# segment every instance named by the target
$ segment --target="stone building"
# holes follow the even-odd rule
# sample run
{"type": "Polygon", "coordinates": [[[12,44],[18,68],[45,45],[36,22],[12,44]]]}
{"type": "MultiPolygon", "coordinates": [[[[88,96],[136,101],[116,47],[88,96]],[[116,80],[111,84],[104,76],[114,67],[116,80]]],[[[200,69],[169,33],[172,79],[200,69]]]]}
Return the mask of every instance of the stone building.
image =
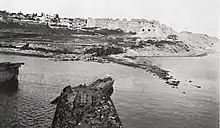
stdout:
{"type": "Polygon", "coordinates": [[[0,21],[5,21],[6,17],[5,19],[5,14],[1,13],[0,14],[0,21]]]}
{"type": "Polygon", "coordinates": [[[89,27],[95,27],[95,21],[96,23],[95,19],[91,18],[89,18],[88,17],[86,26],[89,27]]]}
{"type": "Polygon", "coordinates": [[[139,29],[138,33],[139,37],[146,38],[154,38],[165,39],[167,37],[162,30],[159,23],[155,21],[148,21],[150,22],[145,22],[141,28],[139,29]]]}
{"type": "Polygon", "coordinates": [[[87,23],[87,20],[82,18],[74,18],[72,22],[73,27],[79,28],[86,27],[87,23]]]}
{"type": "Polygon", "coordinates": [[[87,25],[85,26],[90,27],[96,27],[112,29],[121,29],[125,31],[131,31],[138,32],[140,29],[144,24],[146,20],[144,19],[133,19],[130,21],[125,20],[127,19],[119,20],[121,19],[117,19],[113,20],[115,19],[105,18],[95,18],[97,19],[88,18],[87,21],[87,25]]]}

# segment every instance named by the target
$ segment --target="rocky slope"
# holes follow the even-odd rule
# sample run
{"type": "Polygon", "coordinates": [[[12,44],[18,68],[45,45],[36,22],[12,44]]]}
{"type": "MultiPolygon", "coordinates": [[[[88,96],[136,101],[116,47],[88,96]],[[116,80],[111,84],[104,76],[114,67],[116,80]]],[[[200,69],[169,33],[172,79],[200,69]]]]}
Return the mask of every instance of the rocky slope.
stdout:
{"type": "Polygon", "coordinates": [[[169,72],[159,67],[141,60],[136,56],[197,56],[204,53],[211,52],[216,52],[219,42],[218,38],[210,37],[204,34],[195,34],[188,32],[183,32],[179,33],[172,29],[156,22],[150,22],[146,24],[137,32],[127,32],[120,29],[115,30],[111,30],[104,28],[81,28],[73,30],[65,29],[53,29],[46,25],[31,24],[25,23],[0,23],[0,53],[9,54],[16,54],[28,56],[49,57],[54,58],[54,60],[63,61],[76,61],[80,60],[85,61],[92,61],[104,63],[108,62],[112,62],[145,70],[148,72],[152,73],[165,81],[166,83],[174,88],[178,88],[179,81],[172,77],[169,72]]]}
{"type": "Polygon", "coordinates": [[[181,32],[178,37],[179,37],[180,40],[185,41],[183,42],[192,48],[192,49],[196,50],[209,51],[209,52],[214,51],[212,52],[218,51],[219,39],[215,37],[211,37],[205,34],[201,34],[186,32],[181,32]]]}
{"type": "Polygon", "coordinates": [[[219,43],[219,39],[215,38],[216,37],[211,37],[205,34],[201,34],[188,32],[184,31],[185,32],[177,32],[173,29],[156,21],[148,23],[146,23],[138,33],[134,36],[138,38],[135,45],[139,46],[145,44],[145,46],[144,47],[133,50],[128,49],[128,55],[134,56],[189,56],[197,54],[199,54],[207,52],[215,52],[219,51],[218,49],[219,43]],[[156,44],[160,44],[160,46],[158,45],[154,45],[156,44]]]}
{"type": "MultiPolygon", "coordinates": [[[[216,38],[208,36],[204,34],[197,34],[189,32],[177,32],[172,28],[158,22],[154,20],[150,21],[146,20],[140,21],[142,25],[138,27],[137,31],[132,32],[120,29],[113,30],[105,28],[85,28],[83,27],[75,29],[61,28],[51,28],[50,25],[43,24],[36,22],[30,22],[22,20],[17,20],[13,21],[0,21],[0,37],[1,41],[0,43],[5,42],[9,43],[13,42],[19,42],[20,39],[24,38],[28,39],[22,42],[30,44],[37,41],[30,38],[39,37],[37,40],[38,43],[47,41],[47,45],[48,44],[56,42],[57,43],[62,43],[65,45],[76,39],[71,39],[73,35],[83,35],[82,43],[87,44],[91,42],[95,42],[101,45],[112,44],[122,47],[126,49],[126,52],[122,55],[129,56],[192,56],[204,53],[210,52],[214,52],[218,51],[219,40],[216,38]],[[61,40],[60,36],[70,37],[70,39],[61,40]],[[49,39],[45,40],[41,37],[46,35],[51,37],[49,39]],[[92,39],[86,35],[97,37],[97,39],[92,39]],[[106,40],[101,40],[104,36],[106,40]],[[141,27],[139,31],[139,27],[141,27]]],[[[68,50],[73,51],[73,49],[68,48],[68,50]]],[[[77,40],[72,42],[77,43],[77,40]]]]}

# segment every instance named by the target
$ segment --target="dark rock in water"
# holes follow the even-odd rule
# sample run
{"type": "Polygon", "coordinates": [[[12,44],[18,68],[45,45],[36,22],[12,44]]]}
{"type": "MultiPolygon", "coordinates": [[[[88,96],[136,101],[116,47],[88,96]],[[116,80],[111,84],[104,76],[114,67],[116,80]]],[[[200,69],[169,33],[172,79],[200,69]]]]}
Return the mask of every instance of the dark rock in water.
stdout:
{"type": "Polygon", "coordinates": [[[193,81],[189,80],[190,83],[193,81]]]}
{"type": "Polygon", "coordinates": [[[192,85],[198,88],[201,88],[201,86],[199,85],[192,85]]]}
{"type": "Polygon", "coordinates": [[[169,85],[175,86],[174,87],[179,85],[180,81],[174,80],[167,80],[165,83],[169,85]]]}
{"type": "Polygon", "coordinates": [[[121,128],[123,127],[116,110],[112,101],[110,97],[110,95],[113,91],[112,86],[115,80],[110,77],[104,77],[106,78],[102,78],[95,81],[91,84],[87,86],[85,85],[80,85],[76,87],[74,87],[68,86],[64,88],[59,98],[56,98],[58,102],[56,110],[52,124],[52,128],[87,128],[121,128]]]}
{"type": "Polygon", "coordinates": [[[186,94],[186,92],[183,92],[183,94],[186,94]]]}

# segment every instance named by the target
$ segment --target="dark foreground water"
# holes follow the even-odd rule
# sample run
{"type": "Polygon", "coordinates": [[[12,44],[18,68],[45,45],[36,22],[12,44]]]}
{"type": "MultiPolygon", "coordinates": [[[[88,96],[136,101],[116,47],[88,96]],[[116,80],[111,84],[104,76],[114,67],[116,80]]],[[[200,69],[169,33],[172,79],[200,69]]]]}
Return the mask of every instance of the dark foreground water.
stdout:
{"type": "Polygon", "coordinates": [[[49,104],[49,102],[58,96],[63,88],[67,85],[75,86],[81,83],[87,83],[91,81],[95,78],[102,75],[109,74],[113,75],[116,80],[114,86],[115,91],[112,96],[112,99],[117,109],[119,115],[125,128],[217,128],[219,124],[219,114],[218,83],[219,79],[218,72],[218,60],[216,56],[212,56],[200,58],[151,58],[150,60],[154,63],[167,69],[171,70],[175,77],[181,80],[181,83],[178,90],[164,84],[164,82],[142,70],[114,64],[105,64],[78,62],[55,62],[47,59],[5,55],[0,55],[0,61],[22,61],[26,64],[22,66],[19,78],[20,80],[19,90],[14,96],[7,98],[7,104],[4,106],[0,106],[0,127],[5,128],[15,127],[14,128],[26,127],[30,128],[35,127],[50,127],[54,114],[56,106],[49,104]],[[199,89],[191,86],[189,82],[184,80],[192,80],[192,84],[198,84],[203,87],[199,89]],[[182,93],[185,90],[186,94],[182,93]]]}

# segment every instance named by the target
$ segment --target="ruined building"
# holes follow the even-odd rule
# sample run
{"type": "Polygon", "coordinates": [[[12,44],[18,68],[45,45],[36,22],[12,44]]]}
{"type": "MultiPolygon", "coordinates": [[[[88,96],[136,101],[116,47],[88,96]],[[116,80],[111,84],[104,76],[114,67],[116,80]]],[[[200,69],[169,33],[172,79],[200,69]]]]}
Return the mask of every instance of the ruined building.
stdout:
{"type": "Polygon", "coordinates": [[[167,37],[169,35],[175,32],[171,30],[164,25],[163,24],[159,24],[159,22],[154,20],[150,21],[149,21],[145,19],[134,19],[128,20],[124,19],[122,20],[118,19],[102,18],[95,18],[97,19],[88,18],[87,21],[87,27],[95,27],[113,29],[121,29],[128,32],[130,31],[135,32],[141,37],[155,37],[163,39],[167,37]]]}

